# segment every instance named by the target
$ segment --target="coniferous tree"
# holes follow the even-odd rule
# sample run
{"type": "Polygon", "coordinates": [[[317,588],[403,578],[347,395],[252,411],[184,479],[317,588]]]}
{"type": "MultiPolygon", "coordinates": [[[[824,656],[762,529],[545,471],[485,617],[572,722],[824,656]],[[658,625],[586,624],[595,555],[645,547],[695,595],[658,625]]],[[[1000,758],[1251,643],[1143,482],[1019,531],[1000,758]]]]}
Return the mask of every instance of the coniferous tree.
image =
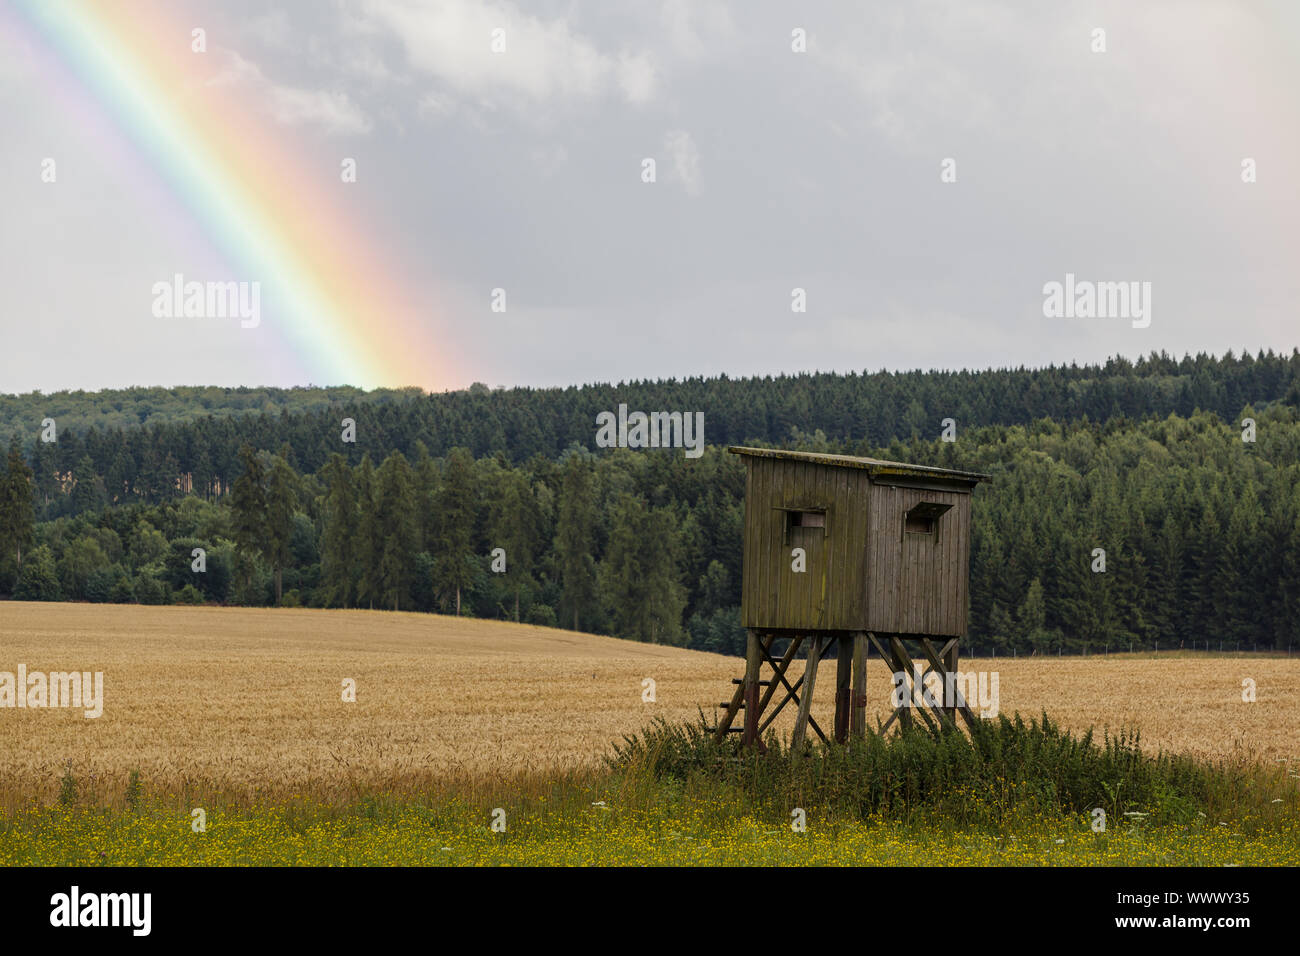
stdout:
{"type": "Polygon", "coordinates": [[[435,560],[439,589],[448,594],[453,594],[455,614],[460,616],[462,594],[473,582],[473,563],[472,545],[476,512],[476,505],[473,481],[473,460],[466,449],[453,449],[448,457],[437,504],[438,539],[435,560]]]}
{"type": "Polygon", "coordinates": [[[686,602],[677,562],[676,532],[671,515],[666,509],[650,509],[638,498],[624,493],[615,507],[608,549],[598,575],[602,595],[618,635],[653,643],[681,643],[681,615],[686,602]]]}
{"type": "Polygon", "coordinates": [[[107,495],[102,480],[95,472],[93,462],[89,455],[83,455],[74,471],[74,484],[71,496],[74,514],[90,513],[97,511],[107,503],[107,495]]]}
{"type": "Polygon", "coordinates": [[[356,471],[357,523],[357,536],[353,551],[358,572],[358,603],[373,608],[377,600],[382,602],[382,589],[379,570],[379,555],[378,520],[375,498],[375,473],[370,457],[366,453],[356,471]]]}
{"type": "Polygon", "coordinates": [[[321,549],[323,582],[329,593],[329,602],[346,608],[352,606],[357,596],[357,538],[358,518],[357,493],[351,470],[341,455],[335,453],[322,473],[328,486],[323,506],[323,526],[321,549]]]}
{"type": "Polygon", "coordinates": [[[419,543],[419,527],[415,509],[413,473],[406,459],[399,452],[395,452],[382,463],[376,475],[376,541],[378,545],[378,578],[381,599],[395,611],[408,604],[413,570],[419,543]]]}
{"type": "Polygon", "coordinates": [[[277,456],[274,460],[267,479],[266,502],[266,522],[262,539],[262,555],[272,569],[274,576],[276,605],[281,604],[283,588],[283,569],[289,561],[294,512],[297,498],[297,477],[283,457],[277,456]]]}
{"type": "Polygon", "coordinates": [[[0,562],[6,564],[12,559],[14,573],[21,573],[24,553],[33,539],[35,520],[33,474],[22,456],[20,447],[16,439],[10,445],[5,472],[0,483],[0,549],[0,562]]]}
{"type": "Polygon", "coordinates": [[[266,470],[258,456],[248,444],[240,447],[239,458],[242,470],[238,478],[234,481],[231,498],[233,534],[236,545],[244,557],[245,587],[250,585],[253,557],[262,552],[263,540],[267,519],[266,470]]]}
{"type": "Polygon", "coordinates": [[[498,490],[496,513],[493,523],[492,544],[504,549],[506,558],[505,579],[514,591],[514,620],[520,621],[520,592],[524,584],[531,581],[531,574],[540,538],[540,514],[537,502],[525,476],[512,470],[503,472],[498,490]]]}
{"type": "Polygon", "coordinates": [[[1020,606],[1017,616],[1018,638],[1041,653],[1046,650],[1049,636],[1046,630],[1046,612],[1044,591],[1038,578],[1034,578],[1029,585],[1024,602],[1020,606]]]}
{"type": "Polygon", "coordinates": [[[592,486],[589,468],[579,454],[572,453],[565,463],[561,490],[555,549],[563,590],[563,610],[571,616],[574,631],[579,629],[580,616],[594,597],[596,577],[593,508],[591,497],[592,486]]]}

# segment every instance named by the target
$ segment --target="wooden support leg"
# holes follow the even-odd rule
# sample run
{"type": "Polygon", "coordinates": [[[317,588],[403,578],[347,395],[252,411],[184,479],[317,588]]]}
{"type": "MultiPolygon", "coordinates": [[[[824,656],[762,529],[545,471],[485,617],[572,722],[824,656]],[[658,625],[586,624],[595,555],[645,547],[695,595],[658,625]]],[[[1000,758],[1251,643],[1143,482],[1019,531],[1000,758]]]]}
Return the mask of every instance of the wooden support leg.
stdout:
{"type": "MultiPolygon", "coordinates": [[[[929,661],[931,666],[947,686],[947,670],[941,658],[942,655],[934,649],[932,643],[927,639],[922,639],[921,643],[923,652],[929,661]]],[[[973,728],[978,722],[958,688],[954,704],[957,713],[961,714],[969,726],[973,728]]],[[[944,648],[945,652],[951,648],[944,648]]]]}
{"type": "Polygon", "coordinates": [[[945,709],[953,724],[957,725],[958,709],[955,691],[950,700],[946,693],[949,683],[956,680],[958,669],[958,650],[959,646],[957,638],[949,642],[946,653],[941,656],[947,673],[953,676],[951,682],[945,674],[944,681],[945,697],[944,701],[945,709]]]}
{"type": "Polygon", "coordinates": [[[744,731],[742,737],[742,745],[754,745],[758,740],[758,700],[761,660],[759,632],[750,628],[747,633],[746,668],[742,686],[744,706],[744,731]]]}
{"type": "MultiPolygon", "coordinates": [[[[894,656],[893,650],[886,638],[883,642],[875,633],[868,631],[864,633],[868,641],[876,650],[890,672],[890,697],[891,707],[895,697],[901,689],[895,685],[895,676],[899,670],[899,666],[894,656]]],[[[895,708],[881,728],[882,733],[886,730],[898,719],[902,726],[904,716],[907,712],[906,700],[900,705],[895,708]]]]}
{"type": "Polygon", "coordinates": [[[821,634],[814,634],[810,641],[808,657],[804,673],[803,692],[799,702],[799,707],[791,739],[791,750],[798,750],[803,744],[810,715],[810,711],[821,650],[822,638],[821,634]]]}
{"type": "Polygon", "coordinates": [[[915,676],[915,671],[912,666],[912,662],[899,638],[892,635],[889,638],[889,644],[892,654],[894,673],[903,675],[901,689],[910,689],[907,698],[902,701],[903,705],[898,712],[901,727],[907,729],[912,727],[912,709],[918,689],[911,682],[915,676]]]}
{"type": "Polygon", "coordinates": [[[798,702],[798,691],[805,677],[800,676],[789,689],[787,693],[765,718],[760,724],[759,731],[760,736],[777,719],[787,703],[792,699],[798,702]]]}
{"type": "MultiPolygon", "coordinates": [[[[768,650],[774,642],[774,639],[768,641],[766,645],[760,643],[760,655],[763,659],[768,661],[773,670],[774,675],[762,697],[759,702],[758,711],[760,716],[765,713],[768,705],[781,683],[787,669],[794,657],[803,639],[801,635],[792,638],[785,653],[779,662],[773,662],[768,650]]],[[[759,731],[760,736],[764,727],[761,723],[759,731]]]]}
{"type": "Polygon", "coordinates": [[[865,633],[854,633],[852,637],[852,681],[851,733],[856,737],[864,737],[866,729],[866,673],[867,641],[865,633]]]}
{"type": "Polygon", "coordinates": [[[852,638],[850,634],[840,634],[837,638],[838,652],[836,682],[834,737],[837,743],[846,743],[848,738],[851,706],[852,638]]]}
{"type": "MultiPolygon", "coordinates": [[[[797,706],[800,701],[798,694],[798,689],[804,682],[806,675],[801,675],[792,686],[785,675],[785,668],[781,666],[768,654],[764,645],[760,643],[760,650],[764,659],[777,673],[777,680],[786,691],[787,695],[765,720],[760,723],[760,738],[762,733],[775,718],[786,702],[793,699],[797,706]]],[[[810,715],[808,719],[808,724],[818,736],[823,743],[829,743],[829,739],[821,729],[814,718],[810,715]]],[[[760,700],[760,712],[765,707],[760,700]]],[[[761,738],[758,747],[763,748],[761,738]]],[[[787,651],[787,658],[793,652],[787,651]]]]}

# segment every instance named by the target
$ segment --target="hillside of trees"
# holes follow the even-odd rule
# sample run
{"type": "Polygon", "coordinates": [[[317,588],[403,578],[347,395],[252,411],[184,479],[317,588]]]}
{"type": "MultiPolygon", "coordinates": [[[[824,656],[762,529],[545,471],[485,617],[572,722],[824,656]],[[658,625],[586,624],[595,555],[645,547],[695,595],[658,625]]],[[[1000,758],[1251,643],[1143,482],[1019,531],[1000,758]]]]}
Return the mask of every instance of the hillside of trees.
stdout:
{"type": "MultiPolygon", "coordinates": [[[[527,621],[735,654],[744,646],[738,618],[744,465],[715,442],[713,405],[691,402],[661,382],[658,401],[628,388],[608,391],[603,407],[703,409],[710,444],[702,458],[688,460],[680,450],[591,450],[594,416],[540,428],[549,443],[568,429],[580,437],[551,455],[533,448],[531,430],[485,449],[426,442],[428,397],[391,402],[357,414],[357,445],[340,442],[339,411],[123,429],[116,451],[64,431],[54,444],[12,442],[0,487],[0,593],[19,599],[352,606],[451,613],[527,621]],[[203,448],[204,431],[239,443],[217,482],[180,470],[203,448]]],[[[983,418],[1021,415],[1022,391],[1001,399],[992,382],[1017,383],[1042,373],[981,373],[942,402],[933,384],[907,400],[932,404],[910,432],[880,443],[844,436],[862,425],[846,419],[835,436],[822,427],[837,399],[863,387],[872,377],[800,377],[805,396],[820,378],[828,394],[794,422],[769,417],[791,394],[775,384],[712,382],[718,395],[765,394],[770,402],[735,439],[990,472],[995,480],[976,490],[973,510],[970,644],[982,653],[1195,646],[1287,649],[1300,638],[1300,423],[1294,396],[1297,355],[1221,361],[1191,375],[1215,395],[1238,394],[1253,381],[1247,402],[1225,415],[1213,410],[1034,419],[1027,423],[967,424],[961,413],[986,394],[983,418]],[[937,440],[942,416],[958,421],[956,442],[937,440]],[[1255,441],[1242,441],[1244,416],[1256,420],[1255,441]],[[1097,548],[1106,550],[1105,572],[1093,571],[1097,548]]],[[[454,395],[470,429],[476,401],[542,419],[555,395],[529,406],[521,391],[454,395]]],[[[1120,398],[1163,388],[1176,404],[1182,390],[1150,362],[1120,398]]],[[[1088,392],[1067,383],[1056,396],[1067,402],[1088,392]]]]}
{"type": "Polygon", "coordinates": [[[381,404],[424,394],[418,389],[378,389],[369,391],[347,386],[330,387],[268,388],[199,386],[174,388],[146,387],[92,392],[76,391],[0,395],[0,435],[21,430],[30,443],[30,430],[46,418],[54,418],[61,429],[83,435],[92,428],[101,430],[189,422],[199,418],[217,416],[238,418],[253,415],[275,415],[285,412],[317,412],[344,402],[381,404]]]}
{"type": "Polygon", "coordinates": [[[225,496],[240,471],[238,452],[243,444],[267,450],[285,448],[295,469],[315,473],[337,452],[354,466],[367,454],[377,463],[395,450],[412,459],[420,442],[436,458],[462,447],[476,458],[501,454],[516,464],[538,455],[554,459],[575,444],[594,450],[594,416],[626,404],[631,411],[703,411],[708,444],[789,443],[794,429],[810,435],[820,430],[832,440],[883,446],[896,439],[937,436],[941,419],[953,418],[963,430],[984,425],[1026,425],[1043,418],[1066,422],[1192,415],[1198,409],[1230,421],[1249,403],[1259,409],[1271,403],[1300,404],[1300,350],[1288,356],[1268,353],[1172,358],[1160,353],[1133,362],[1117,357],[1100,366],[1065,366],[1034,370],[797,375],[733,380],[725,377],[549,389],[491,389],[480,384],[463,391],[429,395],[413,390],[361,393],[354,389],[183,389],[0,398],[0,435],[16,435],[34,468],[43,517],[56,517],[48,505],[60,502],[60,485],[85,469],[102,478],[110,503],[155,502],[192,490],[204,497],[225,496]],[[94,424],[116,421],[107,410],[119,403],[145,424],[94,424]],[[356,444],[340,445],[342,419],[356,421],[356,444]],[[40,442],[43,421],[52,418],[58,442],[40,442]],[[222,413],[205,413],[204,401],[222,413]]]}

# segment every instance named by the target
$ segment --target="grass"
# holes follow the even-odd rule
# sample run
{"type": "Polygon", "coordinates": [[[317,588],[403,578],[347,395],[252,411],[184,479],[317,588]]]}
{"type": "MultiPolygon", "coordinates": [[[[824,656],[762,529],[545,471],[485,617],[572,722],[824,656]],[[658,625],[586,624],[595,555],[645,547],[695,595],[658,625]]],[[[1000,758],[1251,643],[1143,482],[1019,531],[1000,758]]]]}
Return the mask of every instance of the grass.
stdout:
{"type": "Polygon", "coordinates": [[[207,828],[196,833],[192,808],[178,794],[146,796],[144,781],[132,777],[123,810],[78,800],[44,805],[35,802],[0,819],[0,865],[843,865],[1300,865],[1300,808],[1294,771],[1145,753],[1133,737],[1094,739],[1066,734],[1045,717],[1037,722],[1003,718],[968,736],[919,730],[884,738],[870,736],[848,748],[816,746],[793,754],[772,736],[766,757],[738,753],[732,744],[716,745],[697,723],[655,722],[616,747],[600,769],[553,775],[523,773],[505,781],[464,777],[422,794],[367,793],[347,802],[324,802],[312,796],[204,808],[207,828]],[[1104,832],[1093,830],[1095,807],[1109,808],[1104,832]]]}
{"type": "Polygon", "coordinates": [[[640,811],[591,803],[583,810],[508,814],[506,832],[493,832],[490,815],[466,806],[405,804],[378,814],[364,804],[344,809],[295,805],[210,815],[206,833],[193,833],[188,815],[53,810],[32,812],[8,823],[0,847],[0,865],[359,866],[741,865],[750,866],[844,865],[1193,865],[1294,866],[1300,863],[1300,831],[1293,816],[1283,829],[1250,832],[1206,823],[1184,827],[1160,827],[1125,821],[1101,833],[1093,833],[1085,820],[1027,818],[1001,832],[983,828],[937,828],[880,821],[828,822],[810,816],[805,832],[795,832],[786,818],[761,815],[717,816],[715,804],[693,801],[640,811]]]}
{"type": "Polygon", "coordinates": [[[993,825],[1027,810],[1039,814],[1090,814],[1100,807],[1112,818],[1138,813],[1165,824],[1190,825],[1199,816],[1239,818],[1244,811],[1275,817],[1279,806],[1295,808],[1300,775],[1281,764],[1269,766],[1239,758],[1206,759],[1144,750],[1138,734],[1069,734],[1044,715],[1038,721],[1004,716],[979,723],[970,733],[920,728],[884,736],[870,734],[842,745],[806,747],[796,754],[769,732],[764,756],[737,750],[733,742],[715,742],[700,721],[675,725],[660,720],[616,746],[607,766],[621,779],[668,780],[704,797],[729,790],[743,795],[748,802],[774,810],[784,806],[823,807],[838,816],[861,819],[878,816],[896,821],[993,825]]]}

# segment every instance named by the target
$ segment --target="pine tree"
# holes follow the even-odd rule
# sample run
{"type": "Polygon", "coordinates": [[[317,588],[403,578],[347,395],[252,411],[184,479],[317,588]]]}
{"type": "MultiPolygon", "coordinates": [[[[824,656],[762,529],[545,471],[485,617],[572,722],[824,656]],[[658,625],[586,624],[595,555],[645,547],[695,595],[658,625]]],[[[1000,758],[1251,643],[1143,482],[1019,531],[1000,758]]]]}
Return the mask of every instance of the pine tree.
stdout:
{"type": "Polygon", "coordinates": [[[1253,485],[1247,485],[1235,498],[1215,566],[1217,584],[1215,607],[1218,626],[1228,633],[1236,634],[1243,643],[1253,644],[1261,639],[1262,596],[1259,592],[1263,582],[1259,575],[1260,564],[1258,552],[1260,506],[1253,485]]]}
{"type": "Polygon", "coordinates": [[[1018,611],[1017,618],[1018,638],[1039,652],[1045,650],[1048,637],[1046,630],[1046,608],[1043,587],[1036,576],[1030,583],[1026,596],[1018,611]]]}
{"type": "Polygon", "coordinates": [[[526,476],[522,472],[511,470],[502,473],[497,494],[497,506],[493,521],[492,544],[505,550],[506,558],[505,579],[514,590],[514,620],[520,621],[520,592],[523,585],[530,581],[536,552],[540,542],[540,515],[538,505],[526,476]]]}
{"type": "Polygon", "coordinates": [[[557,562],[563,587],[561,608],[572,616],[574,630],[579,630],[580,616],[594,597],[595,587],[594,529],[591,476],[589,467],[577,453],[571,453],[565,463],[555,545],[557,562]]]}
{"type": "Polygon", "coordinates": [[[356,470],[357,534],[353,552],[358,583],[358,603],[374,608],[376,600],[383,601],[379,570],[379,545],[377,515],[375,503],[375,471],[367,453],[356,470]]]}
{"type": "Polygon", "coordinates": [[[24,553],[33,539],[35,520],[33,477],[32,472],[23,458],[18,442],[15,438],[10,445],[5,473],[0,481],[0,545],[3,549],[1,561],[7,564],[9,557],[13,559],[15,573],[21,573],[24,553]]]}
{"type": "Polygon", "coordinates": [[[328,590],[330,603],[350,607],[356,599],[357,581],[356,557],[358,516],[356,489],[351,470],[341,455],[336,452],[322,472],[327,484],[327,490],[322,509],[324,517],[321,548],[323,584],[328,590]]]}
{"type": "Polygon", "coordinates": [[[678,565],[678,539],[671,513],[668,509],[649,509],[641,499],[629,494],[622,494],[615,507],[608,548],[598,576],[602,597],[619,636],[654,643],[681,643],[681,615],[686,603],[678,565]]]}
{"type": "Polygon", "coordinates": [[[33,449],[32,464],[34,477],[33,490],[42,510],[48,509],[51,503],[57,499],[62,490],[58,474],[58,458],[54,444],[37,441],[33,449]]]}
{"type": "Polygon", "coordinates": [[[711,560],[704,574],[700,577],[697,589],[696,608],[699,613],[709,615],[730,605],[730,584],[728,571],[720,561],[711,560]]]}
{"type": "Polygon", "coordinates": [[[275,456],[268,478],[266,496],[266,524],[264,529],[262,554],[274,572],[276,605],[280,604],[282,597],[283,570],[290,559],[290,547],[297,494],[297,477],[283,457],[275,456]]]}
{"type": "Polygon", "coordinates": [[[74,514],[93,513],[106,505],[107,497],[102,480],[95,472],[93,461],[89,455],[83,455],[74,471],[74,484],[71,497],[74,514]]]}
{"type": "Polygon", "coordinates": [[[396,611],[408,602],[412,573],[419,542],[419,526],[415,508],[413,473],[404,456],[395,451],[383,463],[377,473],[376,506],[376,541],[378,545],[378,576],[381,599],[396,611]]]}
{"type": "Polygon", "coordinates": [[[436,566],[439,588],[445,593],[454,593],[455,615],[461,615],[462,592],[473,583],[472,544],[476,513],[476,499],[473,481],[473,460],[467,450],[458,448],[449,453],[437,504],[438,516],[438,534],[436,566]]]}
{"type": "Polygon", "coordinates": [[[648,638],[652,643],[683,644],[682,617],[687,601],[686,590],[681,581],[680,561],[681,541],[672,510],[666,507],[651,510],[647,516],[642,542],[645,566],[648,574],[645,615],[648,638]]]}
{"type": "Polygon", "coordinates": [[[247,560],[243,563],[246,587],[251,579],[251,559],[262,552],[264,531],[267,521],[266,471],[257,455],[248,444],[240,447],[239,460],[243,470],[232,487],[232,519],[234,538],[237,547],[247,560]]]}

